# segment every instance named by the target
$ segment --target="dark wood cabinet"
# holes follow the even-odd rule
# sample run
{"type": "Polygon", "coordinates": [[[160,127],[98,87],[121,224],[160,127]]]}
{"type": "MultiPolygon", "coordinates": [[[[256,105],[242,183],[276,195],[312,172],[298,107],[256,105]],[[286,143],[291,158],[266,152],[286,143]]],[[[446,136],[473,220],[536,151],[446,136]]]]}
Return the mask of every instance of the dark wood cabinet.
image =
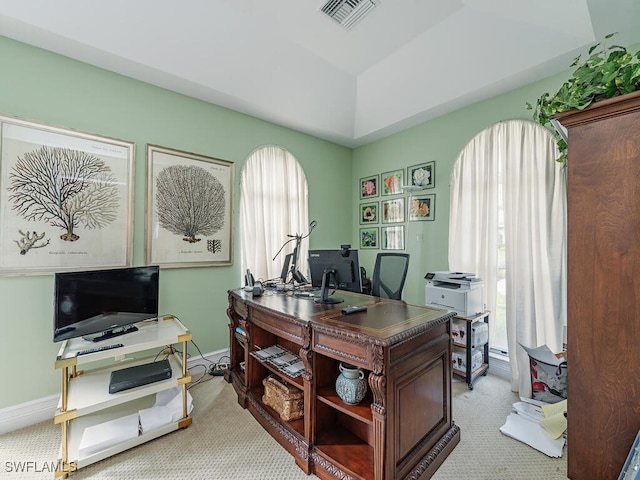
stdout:
{"type": "Polygon", "coordinates": [[[451,313],[435,308],[409,305],[403,302],[348,292],[339,292],[345,301],[338,305],[325,305],[284,293],[268,292],[256,298],[241,289],[229,292],[228,315],[230,319],[231,362],[225,378],[234,385],[239,401],[294,458],[300,468],[323,479],[384,480],[411,478],[430,478],[459,441],[461,429],[452,421],[451,376],[451,313]],[[263,380],[270,375],[277,375],[279,380],[304,391],[304,416],[299,419],[284,422],[279,414],[263,402],[263,380]],[[365,399],[356,405],[347,404],[337,395],[335,387],[341,361],[360,368],[365,372],[368,390],[365,399]],[[256,357],[256,352],[275,345],[296,355],[305,366],[300,376],[293,377],[256,357]],[[366,312],[344,315],[340,309],[347,304],[368,306],[366,312]]]}
{"type": "Polygon", "coordinates": [[[582,111],[567,112],[557,116],[557,121],[568,129],[568,275],[567,322],[568,386],[568,476],[573,480],[618,478],[628,453],[640,428],[640,92],[599,102],[582,111]]]}

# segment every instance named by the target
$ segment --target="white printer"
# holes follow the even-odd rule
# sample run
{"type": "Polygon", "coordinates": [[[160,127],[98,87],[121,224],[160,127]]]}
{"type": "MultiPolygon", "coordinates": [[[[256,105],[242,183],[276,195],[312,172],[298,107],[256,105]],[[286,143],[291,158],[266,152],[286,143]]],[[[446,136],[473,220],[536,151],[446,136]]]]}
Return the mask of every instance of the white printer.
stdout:
{"type": "Polygon", "coordinates": [[[471,273],[441,271],[426,273],[425,301],[426,305],[431,305],[449,310],[452,310],[462,316],[469,317],[484,312],[485,308],[484,295],[484,286],[482,280],[471,273]]]}

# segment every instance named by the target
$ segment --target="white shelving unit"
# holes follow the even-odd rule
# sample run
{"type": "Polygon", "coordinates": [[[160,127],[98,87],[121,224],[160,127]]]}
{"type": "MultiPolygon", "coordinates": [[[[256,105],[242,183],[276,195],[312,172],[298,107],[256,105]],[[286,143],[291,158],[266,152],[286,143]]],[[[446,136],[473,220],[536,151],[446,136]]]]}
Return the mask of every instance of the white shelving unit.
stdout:
{"type": "Polygon", "coordinates": [[[62,391],[54,422],[61,425],[62,432],[61,449],[58,469],[54,476],[66,478],[71,472],[175,430],[187,427],[193,421],[189,414],[186,387],[191,378],[186,369],[187,342],[193,337],[178,319],[172,316],[164,316],[156,321],[136,323],[137,331],[96,344],[80,338],[75,338],[62,342],[54,367],[62,372],[62,391]],[[109,421],[125,417],[152,406],[158,393],[176,387],[181,387],[183,412],[179,421],[145,432],[99,451],[84,455],[80,451],[80,443],[85,429],[109,421]],[[162,356],[167,355],[172,369],[172,378],[111,394],[108,387],[111,371],[151,362],[159,357],[159,351],[162,356]],[[75,355],[79,351],[110,343],[124,346],[89,354],[75,355]],[[181,344],[181,355],[176,350],[173,344],[181,344]]]}

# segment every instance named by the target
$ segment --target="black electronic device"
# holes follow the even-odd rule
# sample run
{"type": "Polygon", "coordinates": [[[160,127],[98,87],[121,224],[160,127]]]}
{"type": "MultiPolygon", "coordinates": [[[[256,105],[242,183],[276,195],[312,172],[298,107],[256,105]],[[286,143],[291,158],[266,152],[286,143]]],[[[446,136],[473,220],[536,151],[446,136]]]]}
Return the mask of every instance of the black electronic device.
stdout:
{"type": "Polygon", "coordinates": [[[342,309],[341,313],[345,315],[349,315],[354,313],[366,311],[367,310],[367,306],[362,305],[360,306],[348,306],[342,309]]]}
{"type": "MultiPolygon", "coordinates": [[[[299,270],[299,255],[301,248],[301,241],[310,236],[313,229],[317,226],[317,222],[314,219],[310,224],[308,233],[305,235],[298,234],[292,235],[287,235],[289,238],[282,246],[273,258],[274,261],[287,244],[295,240],[296,244],[289,260],[285,259],[285,263],[289,262],[291,263],[290,272],[291,270],[292,281],[296,283],[303,284],[307,283],[307,281],[303,274],[299,270]]],[[[284,277],[286,281],[286,275],[284,277]]]]}
{"type": "Polygon", "coordinates": [[[251,269],[246,269],[245,278],[245,286],[248,287],[253,287],[255,282],[254,276],[253,275],[250,270],[251,269]]]}
{"type": "Polygon", "coordinates": [[[293,255],[292,253],[286,255],[284,260],[283,265],[280,276],[281,281],[286,284],[288,275],[291,265],[291,263],[293,255]]]}
{"type": "Polygon", "coordinates": [[[333,291],[330,295],[329,291],[333,289],[330,286],[331,280],[335,274],[335,270],[331,269],[326,269],[323,274],[322,279],[321,288],[319,296],[314,298],[314,302],[322,304],[334,304],[341,303],[344,301],[342,298],[333,296],[333,291]]]}
{"type": "Polygon", "coordinates": [[[107,345],[81,350],[76,352],[76,356],[84,355],[92,353],[95,353],[118,348],[123,347],[123,346],[122,342],[118,344],[107,345]]]}
{"type": "Polygon", "coordinates": [[[310,250],[308,259],[311,276],[311,282],[313,287],[321,287],[325,270],[333,270],[334,272],[328,279],[329,283],[327,287],[361,293],[362,291],[362,282],[358,254],[357,250],[349,249],[347,245],[343,245],[341,249],[329,250],[310,250]]]}
{"type": "Polygon", "coordinates": [[[80,337],[96,342],[104,340],[133,331],[137,329],[133,324],[144,320],[157,318],[159,298],[159,266],[142,266],[116,269],[70,272],[59,272],[54,275],[54,326],[53,341],[57,342],[71,338],[80,337]]]}
{"type": "Polygon", "coordinates": [[[255,282],[253,286],[251,291],[253,296],[261,296],[264,292],[264,288],[262,284],[262,282],[258,281],[259,282],[255,282]]]}
{"type": "Polygon", "coordinates": [[[130,367],[113,371],[110,375],[109,392],[111,394],[130,389],[168,379],[172,377],[172,372],[169,360],[165,359],[158,361],[130,367]]]}

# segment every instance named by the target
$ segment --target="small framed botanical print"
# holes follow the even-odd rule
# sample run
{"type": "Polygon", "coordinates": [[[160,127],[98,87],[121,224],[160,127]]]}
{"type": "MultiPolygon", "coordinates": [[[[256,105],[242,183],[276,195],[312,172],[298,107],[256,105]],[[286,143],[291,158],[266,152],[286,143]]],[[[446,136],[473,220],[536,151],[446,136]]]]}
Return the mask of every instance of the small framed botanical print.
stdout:
{"type": "Polygon", "coordinates": [[[391,200],[387,200],[382,202],[382,223],[400,223],[404,222],[404,203],[405,199],[403,198],[396,198],[391,200]]]}
{"type": "Polygon", "coordinates": [[[404,225],[400,226],[391,226],[381,227],[381,234],[382,250],[404,250],[404,225]]]}
{"type": "Polygon", "coordinates": [[[407,183],[412,187],[427,189],[434,188],[435,186],[435,160],[421,164],[407,167],[407,183]]]}
{"type": "Polygon", "coordinates": [[[378,202],[368,203],[360,204],[360,224],[369,224],[378,223],[378,202]]]}
{"type": "Polygon", "coordinates": [[[409,221],[431,221],[435,219],[435,194],[429,194],[427,195],[409,197],[409,221]]]}
{"type": "Polygon", "coordinates": [[[402,193],[402,188],[404,177],[404,169],[401,169],[390,172],[384,173],[381,176],[381,181],[382,195],[393,195],[397,194],[402,193]]]}
{"type": "Polygon", "coordinates": [[[378,231],[379,231],[378,227],[371,227],[367,228],[360,228],[360,249],[378,249],[378,231]]]}
{"type": "Polygon", "coordinates": [[[379,178],[378,174],[367,177],[361,178],[360,181],[360,198],[362,199],[371,198],[379,196],[379,190],[378,188],[379,178]]]}

